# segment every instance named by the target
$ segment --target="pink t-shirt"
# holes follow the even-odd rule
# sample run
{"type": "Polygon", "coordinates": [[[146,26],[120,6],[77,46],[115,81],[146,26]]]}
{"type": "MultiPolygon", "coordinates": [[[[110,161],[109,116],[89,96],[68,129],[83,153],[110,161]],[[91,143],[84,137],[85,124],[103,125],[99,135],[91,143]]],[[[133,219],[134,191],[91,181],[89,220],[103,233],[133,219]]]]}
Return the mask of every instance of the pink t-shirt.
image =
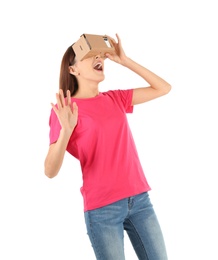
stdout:
{"type": "MultiPolygon", "coordinates": [[[[72,134],[66,150],[80,161],[83,179],[83,185],[80,189],[83,196],[84,204],[84,211],[95,209],[109,204],[130,196],[133,196],[150,190],[141,165],[131,131],[128,124],[126,113],[133,113],[133,106],[131,106],[133,91],[132,89],[129,90],[117,90],[104,92],[93,98],[80,99],[72,98],[77,104],[79,110],[78,123],[72,134]]],[[[49,124],[50,124],[50,144],[56,142],[59,136],[61,127],[55,113],[52,108],[49,124]]]]}

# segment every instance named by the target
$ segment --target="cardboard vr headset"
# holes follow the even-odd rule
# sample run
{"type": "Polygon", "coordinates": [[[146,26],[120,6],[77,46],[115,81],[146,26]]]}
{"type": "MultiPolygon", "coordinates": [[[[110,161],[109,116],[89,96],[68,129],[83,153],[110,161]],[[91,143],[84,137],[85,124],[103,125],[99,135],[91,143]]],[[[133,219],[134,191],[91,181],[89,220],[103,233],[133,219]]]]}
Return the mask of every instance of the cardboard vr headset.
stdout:
{"type": "Polygon", "coordinates": [[[113,54],[115,53],[115,49],[110,38],[106,36],[100,35],[86,34],[82,34],[77,42],[74,43],[72,47],[76,55],[76,58],[81,61],[84,59],[100,54],[102,58],[103,57],[104,57],[106,52],[107,53],[113,54]]]}

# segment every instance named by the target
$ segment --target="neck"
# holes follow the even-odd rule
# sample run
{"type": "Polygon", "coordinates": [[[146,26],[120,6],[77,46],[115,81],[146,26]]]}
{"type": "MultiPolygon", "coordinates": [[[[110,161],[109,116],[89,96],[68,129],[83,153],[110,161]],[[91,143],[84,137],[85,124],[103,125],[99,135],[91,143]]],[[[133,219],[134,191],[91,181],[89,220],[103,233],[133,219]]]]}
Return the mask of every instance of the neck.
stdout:
{"type": "Polygon", "coordinates": [[[83,88],[79,86],[79,88],[77,92],[74,96],[74,97],[79,98],[90,98],[95,97],[99,95],[99,91],[98,86],[94,88],[93,88],[89,86],[87,86],[83,88]]]}

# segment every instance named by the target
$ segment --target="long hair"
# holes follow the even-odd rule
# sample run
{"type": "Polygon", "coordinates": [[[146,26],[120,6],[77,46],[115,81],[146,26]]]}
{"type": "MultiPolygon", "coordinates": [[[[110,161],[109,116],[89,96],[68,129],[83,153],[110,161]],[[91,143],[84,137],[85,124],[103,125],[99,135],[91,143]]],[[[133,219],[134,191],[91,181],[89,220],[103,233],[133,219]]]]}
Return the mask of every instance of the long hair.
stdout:
{"type": "Polygon", "coordinates": [[[75,54],[73,49],[71,45],[66,51],[62,59],[60,71],[59,82],[59,89],[62,89],[65,97],[66,97],[66,93],[69,89],[72,97],[77,91],[78,89],[78,82],[75,76],[69,73],[69,66],[73,65],[75,62],[75,54]]]}

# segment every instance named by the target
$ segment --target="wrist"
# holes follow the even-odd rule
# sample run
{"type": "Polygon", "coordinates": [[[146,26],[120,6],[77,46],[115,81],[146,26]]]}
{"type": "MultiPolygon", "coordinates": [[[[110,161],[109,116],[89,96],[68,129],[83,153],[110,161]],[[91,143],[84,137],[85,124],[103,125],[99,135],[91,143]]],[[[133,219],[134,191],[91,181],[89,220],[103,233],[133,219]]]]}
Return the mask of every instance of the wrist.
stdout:
{"type": "Polygon", "coordinates": [[[63,128],[60,130],[60,135],[61,135],[65,138],[70,138],[70,136],[71,136],[74,129],[73,127],[73,129],[69,128],[65,128],[61,127],[63,128]]]}
{"type": "Polygon", "coordinates": [[[122,65],[126,67],[128,67],[130,63],[134,62],[130,59],[130,58],[126,56],[126,57],[122,59],[121,64],[122,65]]]}

